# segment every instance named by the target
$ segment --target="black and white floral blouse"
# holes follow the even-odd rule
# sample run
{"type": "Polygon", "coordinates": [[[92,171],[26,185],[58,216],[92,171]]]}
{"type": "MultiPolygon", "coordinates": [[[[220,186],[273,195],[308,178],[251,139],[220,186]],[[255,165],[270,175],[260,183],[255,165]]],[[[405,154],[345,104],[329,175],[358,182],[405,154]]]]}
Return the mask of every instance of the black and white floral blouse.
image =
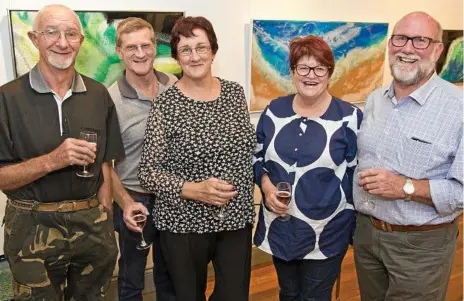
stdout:
{"type": "Polygon", "coordinates": [[[255,136],[249,117],[243,88],[236,82],[219,79],[221,86],[220,96],[212,101],[195,100],[186,96],[174,85],[156,99],[152,107],[147,125],[138,176],[143,187],[156,195],[153,213],[155,226],[159,229],[177,233],[207,233],[242,229],[249,223],[253,223],[254,217],[253,190],[254,186],[253,177],[252,158],[255,146],[255,136]],[[224,222],[216,219],[212,216],[219,211],[220,207],[206,204],[196,200],[186,200],[181,198],[181,189],[184,182],[201,182],[211,177],[222,178],[232,183],[239,193],[226,207],[228,217],[224,222]]]}

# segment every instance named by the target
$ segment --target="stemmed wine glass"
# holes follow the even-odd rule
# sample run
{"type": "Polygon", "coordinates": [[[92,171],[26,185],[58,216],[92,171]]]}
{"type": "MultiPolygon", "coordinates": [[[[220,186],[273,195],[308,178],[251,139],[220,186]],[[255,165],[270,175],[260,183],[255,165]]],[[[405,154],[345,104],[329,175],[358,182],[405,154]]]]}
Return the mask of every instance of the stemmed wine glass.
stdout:
{"type": "MultiPolygon", "coordinates": [[[[97,145],[97,133],[89,131],[81,131],[80,134],[80,139],[85,140],[91,144],[96,145],[97,145]]],[[[83,166],[83,170],[76,173],[78,175],[77,176],[85,178],[94,176],[95,175],[87,170],[87,166],[83,166]]]]}
{"type": "MultiPolygon", "coordinates": [[[[221,205],[219,212],[215,213],[213,213],[213,217],[221,221],[225,221],[229,215],[229,214],[226,210],[228,203],[222,206],[221,205]]],[[[234,181],[234,177],[232,176],[220,176],[219,178],[224,181],[225,181],[229,184],[233,185],[235,190],[234,181]]]]}
{"type": "Polygon", "coordinates": [[[143,230],[146,224],[147,218],[148,217],[144,214],[140,212],[133,216],[134,221],[138,224],[136,225],[141,228],[141,241],[136,247],[136,249],[140,250],[144,250],[150,247],[151,244],[149,244],[145,241],[143,233],[143,230]]]}
{"type": "MultiPolygon", "coordinates": [[[[291,200],[292,192],[292,187],[290,183],[286,182],[280,182],[276,184],[277,191],[276,195],[278,201],[287,206],[288,206],[291,200]]],[[[281,221],[288,221],[291,217],[292,216],[286,213],[282,215],[277,218],[281,221]]]]}

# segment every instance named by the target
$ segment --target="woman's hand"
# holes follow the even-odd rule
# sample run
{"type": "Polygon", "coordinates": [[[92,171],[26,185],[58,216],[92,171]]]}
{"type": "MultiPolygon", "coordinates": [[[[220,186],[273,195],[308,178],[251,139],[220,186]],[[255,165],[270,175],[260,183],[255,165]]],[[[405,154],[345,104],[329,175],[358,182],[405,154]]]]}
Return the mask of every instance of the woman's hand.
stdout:
{"type": "Polygon", "coordinates": [[[285,214],[288,210],[288,206],[280,202],[277,198],[277,189],[270,180],[268,175],[264,174],[262,178],[262,188],[264,195],[264,202],[267,208],[273,212],[277,214],[285,214]]]}
{"type": "Polygon", "coordinates": [[[182,197],[186,199],[191,199],[200,201],[206,204],[209,204],[217,206],[224,206],[233,198],[238,194],[233,185],[230,184],[225,181],[215,178],[210,178],[206,180],[198,183],[194,183],[190,182],[184,184],[182,190],[182,197]]]}

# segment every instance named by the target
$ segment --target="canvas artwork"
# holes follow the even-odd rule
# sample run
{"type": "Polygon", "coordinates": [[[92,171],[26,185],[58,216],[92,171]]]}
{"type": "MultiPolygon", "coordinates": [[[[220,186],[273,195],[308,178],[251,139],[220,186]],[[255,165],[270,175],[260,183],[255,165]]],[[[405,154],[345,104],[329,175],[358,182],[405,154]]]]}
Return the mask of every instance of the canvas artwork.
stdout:
{"type": "Polygon", "coordinates": [[[353,103],[364,102],[368,94],[382,85],[384,60],[387,42],[388,23],[335,22],[299,21],[254,20],[252,28],[251,55],[251,96],[250,111],[262,111],[271,100],[277,97],[297,92],[291,80],[290,69],[288,61],[289,51],[289,43],[292,38],[299,36],[314,35],[322,37],[331,48],[335,56],[336,66],[330,82],[329,91],[332,95],[353,103]]]}
{"type": "MultiPolygon", "coordinates": [[[[157,70],[173,73],[179,76],[181,72],[180,65],[171,57],[170,38],[170,32],[176,20],[182,16],[183,12],[112,12],[78,11],[78,15],[82,24],[85,38],[76,61],[76,70],[81,73],[102,83],[108,87],[122,74],[124,67],[115,50],[116,27],[120,21],[128,17],[139,17],[149,22],[157,34],[157,52],[154,65],[157,70]]],[[[9,15],[12,44],[14,55],[14,65],[16,76],[20,76],[28,72],[37,62],[39,58],[38,52],[28,37],[27,32],[31,30],[36,11],[10,10],[9,15]]]]}
{"type": "Polygon", "coordinates": [[[452,83],[459,84],[463,84],[463,39],[463,30],[443,30],[443,38],[444,50],[437,64],[437,74],[444,79],[452,83]]]}

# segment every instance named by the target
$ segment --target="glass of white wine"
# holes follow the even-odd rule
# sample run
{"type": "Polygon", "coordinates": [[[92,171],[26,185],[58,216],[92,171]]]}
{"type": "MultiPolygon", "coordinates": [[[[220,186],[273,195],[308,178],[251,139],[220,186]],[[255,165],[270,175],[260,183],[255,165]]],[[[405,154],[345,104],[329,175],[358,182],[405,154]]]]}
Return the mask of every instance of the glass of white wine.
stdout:
{"type": "MultiPolygon", "coordinates": [[[[97,133],[89,131],[81,131],[80,134],[80,139],[85,140],[91,144],[95,145],[96,147],[97,143],[97,133]]],[[[94,174],[88,171],[87,166],[83,166],[83,170],[76,173],[78,175],[77,176],[85,178],[94,176],[94,174]]]]}

